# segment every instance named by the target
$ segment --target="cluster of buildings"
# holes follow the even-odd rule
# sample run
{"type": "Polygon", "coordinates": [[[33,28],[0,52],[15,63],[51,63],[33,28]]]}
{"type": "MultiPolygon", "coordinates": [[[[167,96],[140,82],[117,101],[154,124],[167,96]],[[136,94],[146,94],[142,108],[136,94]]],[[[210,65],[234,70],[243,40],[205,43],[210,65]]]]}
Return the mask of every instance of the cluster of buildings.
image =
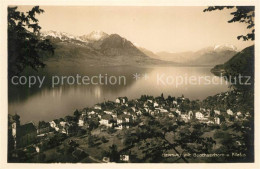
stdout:
{"type": "Polygon", "coordinates": [[[181,111],[180,107],[182,103],[186,101],[185,97],[180,97],[169,102],[169,100],[159,97],[155,98],[151,97],[147,97],[146,99],[139,99],[128,101],[127,97],[121,97],[117,98],[115,102],[108,102],[101,104],[97,104],[91,109],[87,108],[82,110],[81,114],[78,121],[78,126],[83,126],[88,125],[87,123],[88,119],[95,118],[99,119],[99,124],[102,126],[108,127],[120,130],[124,128],[129,128],[133,124],[139,122],[141,123],[141,118],[143,114],[148,114],[152,116],[158,116],[162,115],[167,116],[170,118],[174,118],[177,120],[181,120],[185,122],[188,122],[192,120],[197,120],[202,123],[219,125],[225,121],[238,120],[242,120],[245,116],[249,116],[249,113],[243,114],[239,112],[234,113],[230,108],[224,112],[219,110],[216,110],[201,108],[198,110],[191,110],[181,111]]]}
{"type": "MultiPolygon", "coordinates": [[[[196,110],[190,110],[190,108],[185,109],[182,105],[185,103],[191,103],[186,98],[182,97],[165,99],[162,97],[143,96],[139,99],[127,101],[129,100],[125,97],[120,97],[115,100],[115,102],[109,101],[99,104],[97,104],[91,108],[85,108],[79,112],[79,116],[66,116],[65,119],[60,118],[49,122],[40,122],[36,128],[33,122],[22,125],[20,123],[20,117],[17,115],[9,115],[9,131],[14,141],[14,149],[18,148],[25,147],[35,142],[37,138],[51,132],[56,132],[63,133],[69,136],[76,133],[81,128],[89,128],[91,120],[95,120],[101,128],[112,128],[118,130],[126,129],[132,126],[142,124],[142,116],[145,115],[155,116],[156,118],[160,118],[160,116],[166,116],[170,119],[173,119],[188,122],[195,120],[210,125],[219,125],[223,122],[230,122],[236,120],[242,120],[251,115],[248,113],[234,112],[230,109],[223,111],[201,108],[201,107],[196,110]]],[[[129,156],[122,156],[122,161],[129,161],[129,156]]]]}

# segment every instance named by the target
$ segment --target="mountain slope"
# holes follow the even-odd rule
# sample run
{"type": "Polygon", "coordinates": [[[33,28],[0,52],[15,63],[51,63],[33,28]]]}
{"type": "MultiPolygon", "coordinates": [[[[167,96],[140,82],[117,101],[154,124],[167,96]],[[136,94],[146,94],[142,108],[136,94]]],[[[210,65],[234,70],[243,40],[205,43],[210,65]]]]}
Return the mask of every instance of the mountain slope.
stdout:
{"type": "Polygon", "coordinates": [[[172,62],[168,62],[162,61],[155,59],[149,57],[141,51],[131,42],[117,34],[113,34],[109,35],[103,32],[99,31],[95,31],[87,35],[77,36],[73,36],[65,33],[61,33],[53,31],[42,34],[42,38],[46,38],[50,39],[53,44],[55,48],[55,55],[51,56],[45,57],[45,62],[49,64],[54,61],[58,64],[58,62],[63,62],[64,65],[74,65],[71,63],[75,63],[87,65],[125,65],[148,64],[173,64],[172,62]]]}
{"type": "Polygon", "coordinates": [[[80,36],[79,37],[79,38],[85,41],[97,41],[102,40],[109,36],[107,33],[100,31],[94,31],[89,34],[80,36]]]}
{"type": "Polygon", "coordinates": [[[229,60],[223,64],[219,65],[217,65],[210,71],[216,75],[220,75],[221,74],[224,76],[231,77],[232,79],[236,77],[237,79],[240,75],[241,76],[245,77],[243,80],[246,80],[246,76],[247,77],[250,77],[250,80],[247,82],[253,84],[251,85],[244,85],[238,84],[234,87],[246,89],[252,89],[254,82],[254,57],[254,45],[252,46],[250,46],[244,49],[240,52],[235,55],[229,60]]]}
{"type": "Polygon", "coordinates": [[[229,60],[229,59],[237,53],[237,51],[235,47],[231,45],[218,45],[214,47],[208,47],[195,52],[185,52],[179,53],[159,52],[155,54],[159,56],[158,58],[162,60],[173,61],[184,64],[191,65],[211,65],[222,64],[229,60]]]}

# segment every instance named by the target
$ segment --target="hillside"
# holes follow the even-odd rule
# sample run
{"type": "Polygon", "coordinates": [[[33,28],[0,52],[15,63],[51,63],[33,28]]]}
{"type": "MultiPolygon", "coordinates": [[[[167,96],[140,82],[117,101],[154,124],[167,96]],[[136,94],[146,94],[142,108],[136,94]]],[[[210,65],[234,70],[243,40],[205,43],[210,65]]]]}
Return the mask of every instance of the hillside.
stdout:
{"type": "Polygon", "coordinates": [[[99,31],[94,31],[89,34],[80,36],[75,36],[65,33],[58,32],[52,31],[42,32],[42,38],[46,39],[50,39],[52,43],[55,48],[55,52],[54,56],[44,56],[44,60],[47,65],[53,65],[53,61],[56,64],[61,64],[61,63],[65,66],[76,66],[72,64],[80,64],[93,66],[96,65],[102,66],[105,65],[109,66],[120,65],[136,65],[143,64],[147,65],[152,64],[173,64],[175,63],[163,61],[149,57],[140,50],[131,42],[117,34],[113,34],[109,35],[103,32],[99,31]]]}
{"type": "Polygon", "coordinates": [[[249,89],[251,90],[254,85],[254,45],[252,46],[250,46],[244,49],[240,52],[238,53],[229,60],[223,64],[219,65],[217,65],[210,71],[216,75],[220,75],[221,73],[225,76],[232,77],[232,78],[242,76],[249,76],[250,78],[251,79],[247,82],[253,84],[249,86],[245,85],[236,85],[235,87],[239,89],[249,89]]]}
{"type": "Polygon", "coordinates": [[[211,65],[222,64],[224,63],[234,56],[237,52],[236,48],[232,45],[217,45],[213,47],[208,47],[195,52],[183,52],[179,53],[161,52],[156,53],[154,54],[158,56],[158,59],[169,61],[173,61],[179,63],[187,65],[211,65]]]}

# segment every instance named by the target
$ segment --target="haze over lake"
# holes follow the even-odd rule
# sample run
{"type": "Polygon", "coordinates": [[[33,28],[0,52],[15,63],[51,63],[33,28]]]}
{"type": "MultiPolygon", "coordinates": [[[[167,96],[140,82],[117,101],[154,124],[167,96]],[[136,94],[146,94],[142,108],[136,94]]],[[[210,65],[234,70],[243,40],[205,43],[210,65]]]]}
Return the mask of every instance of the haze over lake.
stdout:
{"type": "MultiPolygon", "coordinates": [[[[207,84],[205,80],[201,80],[200,84],[184,84],[177,86],[175,82],[171,84],[166,84],[158,83],[158,75],[164,74],[164,77],[169,77],[167,76],[175,77],[180,76],[186,78],[207,76],[212,79],[212,78],[217,82],[221,81],[220,77],[215,77],[210,71],[211,67],[183,67],[163,66],[143,67],[123,66],[105,67],[99,66],[101,67],[89,67],[79,73],[77,69],[74,70],[81,75],[93,76],[100,74],[105,74],[119,76],[117,75],[126,76],[126,85],[65,85],[52,88],[48,80],[51,77],[47,77],[43,87],[39,89],[37,87],[29,89],[28,87],[21,87],[8,86],[13,90],[9,90],[9,113],[12,114],[16,113],[20,115],[22,123],[33,121],[37,123],[41,120],[47,121],[73,114],[76,109],[81,109],[85,107],[90,107],[95,104],[110,100],[114,102],[116,98],[122,96],[126,96],[130,99],[138,98],[142,95],[151,95],[156,97],[163,93],[166,98],[169,95],[177,97],[183,95],[191,100],[199,99],[202,100],[209,96],[228,90],[228,84],[225,83],[221,84],[207,84]],[[136,73],[140,75],[140,79],[136,80],[133,75],[136,73]],[[146,74],[146,79],[142,76],[146,74]]],[[[56,73],[59,75],[69,75],[63,72],[64,73],[56,73]]],[[[44,72],[45,75],[51,76],[51,74],[44,72]]]]}

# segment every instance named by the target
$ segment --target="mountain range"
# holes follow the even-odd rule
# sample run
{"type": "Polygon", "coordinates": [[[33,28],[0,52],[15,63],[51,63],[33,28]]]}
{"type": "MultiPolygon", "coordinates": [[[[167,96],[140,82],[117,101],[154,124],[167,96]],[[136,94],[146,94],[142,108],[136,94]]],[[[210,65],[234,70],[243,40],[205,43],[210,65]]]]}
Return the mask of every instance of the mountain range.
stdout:
{"type": "Polygon", "coordinates": [[[154,53],[148,50],[143,48],[139,48],[142,52],[151,57],[166,61],[169,61],[181,64],[188,65],[206,65],[213,66],[217,64],[222,64],[224,63],[233,57],[238,51],[236,47],[232,45],[225,44],[223,45],[218,45],[210,47],[207,47],[197,51],[193,52],[190,51],[177,53],[167,52],[160,52],[154,53]]]}
{"type": "Polygon", "coordinates": [[[224,63],[230,59],[238,52],[235,46],[226,44],[224,45],[217,45],[212,47],[208,47],[195,52],[185,52],[179,53],[163,52],[159,52],[155,53],[149,50],[135,45],[130,41],[124,38],[117,34],[108,34],[104,32],[100,31],[94,31],[89,34],[84,35],[80,36],[76,36],[63,32],[51,31],[41,32],[41,37],[44,39],[50,39],[53,44],[55,48],[55,53],[54,57],[48,57],[47,62],[54,61],[67,61],[63,64],[71,65],[71,62],[75,62],[82,63],[89,65],[138,65],[142,64],[147,65],[161,64],[180,65],[211,65],[211,66],[224,63]]]}
{"type": "Polygon", "coordinates": [[[113,34],[109,35],[101,31],[94,31],[89,34],[80,36],[74,36],[70,34],[61,32],[51,31],[41,32],[41,38],[45,39],[49,39],[55,48],[55,52],[54,56],[45,57],[46,61],[50,63],[54,61],[65,62],[62,64],[68,65],[72,65],[71,62],[78,63],[84,63],[86,65],[100,65],[98,66],[107,65],[119,65],[154,64],[175,64],[172,62],[164,61],[154,58],[152,58],[146,55],[131,42],[117,34],[113,34]]]}

